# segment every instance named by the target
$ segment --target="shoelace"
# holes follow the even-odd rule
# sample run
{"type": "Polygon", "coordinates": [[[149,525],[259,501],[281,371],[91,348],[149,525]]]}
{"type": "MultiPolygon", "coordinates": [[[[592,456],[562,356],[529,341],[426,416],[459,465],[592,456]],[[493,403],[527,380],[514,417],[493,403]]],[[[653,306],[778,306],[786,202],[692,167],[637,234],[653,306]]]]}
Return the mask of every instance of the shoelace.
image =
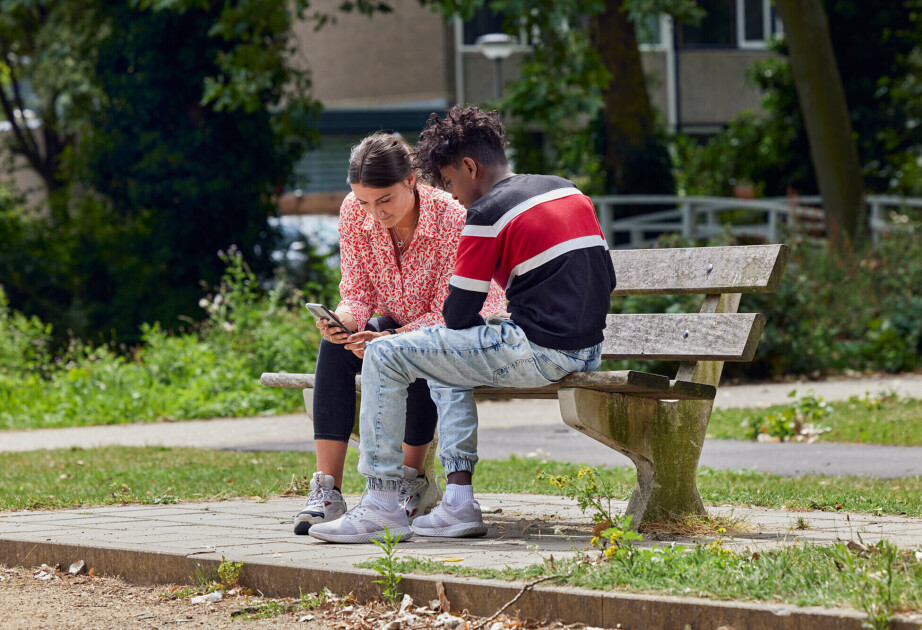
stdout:
{"type": "Polygon", "coordinates": [[[313,504],[318,504],[322,507],[327,495],[332,493],[332,491],[319,486],[317,488],[312,490],[307,499],[305,506],[309,506],[313,504]]]}

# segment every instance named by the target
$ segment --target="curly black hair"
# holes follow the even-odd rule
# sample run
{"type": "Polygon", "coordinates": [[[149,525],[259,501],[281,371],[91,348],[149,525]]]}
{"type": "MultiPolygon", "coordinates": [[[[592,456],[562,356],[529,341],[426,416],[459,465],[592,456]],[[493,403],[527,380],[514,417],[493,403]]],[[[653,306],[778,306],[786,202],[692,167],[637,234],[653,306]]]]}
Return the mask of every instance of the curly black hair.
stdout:
{"type": "Polygon", "coordinates": [[[456,165],[465,157],[469,157],[489,168],[506,163],[504,149],[508,144],[505,138],[505,131],[496,111],[483,112],[479,107],[462,107],[456,105],[449,110],[443,120],[435,113],[431,114],[420,136],[416,151],[416,165],[423,176],[436,186],[443,186],[440,169],[447,165],[456,165]]]}

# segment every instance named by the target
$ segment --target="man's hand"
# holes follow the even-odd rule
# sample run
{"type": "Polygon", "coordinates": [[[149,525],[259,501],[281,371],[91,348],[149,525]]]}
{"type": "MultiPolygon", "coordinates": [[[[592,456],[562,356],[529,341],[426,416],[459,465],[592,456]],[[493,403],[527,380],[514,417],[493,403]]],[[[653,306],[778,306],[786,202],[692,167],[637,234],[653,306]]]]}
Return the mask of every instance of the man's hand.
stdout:
{"type": "Polygon", "coordinates": [[[376,338],[389,335],[391,333],[385,332],[364,331],[348,336],[346,343],[346,349],[350,350],[360,359],[364,358],[364,354],[367,343],[376,338]]]}

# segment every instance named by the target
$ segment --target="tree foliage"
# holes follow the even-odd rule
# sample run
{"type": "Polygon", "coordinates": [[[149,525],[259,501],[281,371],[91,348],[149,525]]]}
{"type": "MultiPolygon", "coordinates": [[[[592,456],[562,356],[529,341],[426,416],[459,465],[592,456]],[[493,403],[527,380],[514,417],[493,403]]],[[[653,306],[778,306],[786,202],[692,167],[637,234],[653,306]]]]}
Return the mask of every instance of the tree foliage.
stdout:
{"type": "MultiPolygon", "coordinates": [[[[234,243],[259,268],[264,268],[272,237],[265,218],[274,208],[274,195],[285,182],[295,161],[315,139],[310,127],[319,107],[310,94],[310,73],[290,30],[295,19],[313,20],[318,27],[333,20],[331,14],[311,9],[308,0],[131,0],[115,3],[98,0],[0,0],[0,59],[11,80],[0,85],[0,102],[14,126],[11,147],[43,178],[53,212],[41,216],[7,215],[6,229],[0,229],[0,248],[13,252],[0,262],[0,273],[13,305],[55,324],[55,330],[136,339],[141,322],[161,321],[167,329],[199,317],[200,282],[214,285],[223,269],[216,253],[234,243]],[[38,126],[26,124],[26,112],[33,112],[38,126]]],[[[388,10],[382,2],[343,2],[338,10],[369,12],[388,10]]]]}
{"type": "MultiPolygon", "coordinates": [[[[922,170],[917,163],[922,151],[922,65],[922,24],[922,3],[917,0],[888,0],[871,4],[853,0],[824,0],[833,47],[841,77],[867,190],[874,193],[922,194],[922,170]]],[[[679,155],[680,186],[690,194],[727,194],[735,181],[751,181],[761,193],[770,196],[783,195],[790,190],[803,194],[817,194],[819,190],[810,155],[809,144],[788,59],[789,51],[783,40],[776,40],[772,47],[779,57],[756,63],[750,77],[762,91],[763,114],[745,113],[730,123],[727,129],[698,150],[689,143],[679,155]]]]}
{"type": "Polygon", "coordinates": [[[552,172],[580,179],[584,190],[591,192],[652,192],[651,186],[665,182],[671,191],[670,166],[655,126],[654,113],[646,97],[645,80],[639,56],[625,56],[626,47],[612,48],[603,45],[608,38],[631,38],[636,53],[636,28],[649,16],[663,12],[672,14],[681,20],[700,20],[701,11],[692,0],[429,0],[429,4],[445,15],[469,18],[484,5],[506,17],[505,30],[515,35],[521,31],[531,34],[533,49],[521,62],[519,78],[507,86],[498,106],[506,116],[519,171],[552,172]],[[619,25],[620,33],[610,32],[610,24],[599,19],[606,15],[619,25]],[[618,81],[628,75],[637,89],[627,90],[618,81]],[[625,109],[631,111],[631,121],[621,115],[625,109]],[[543,138],[543,143],[535,141],[536,136],[543,138]]]}

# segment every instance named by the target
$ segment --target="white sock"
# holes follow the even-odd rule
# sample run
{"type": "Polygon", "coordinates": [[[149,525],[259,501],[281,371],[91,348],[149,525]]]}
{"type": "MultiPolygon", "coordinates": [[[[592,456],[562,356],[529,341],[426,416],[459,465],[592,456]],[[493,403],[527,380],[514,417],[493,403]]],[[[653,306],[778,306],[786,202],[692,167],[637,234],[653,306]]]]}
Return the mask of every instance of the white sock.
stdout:
{"type": "Polygon", "coordinates": [[[472,485],[449,484],[446,485],[446,490],[443,499],[450,507],[456,507],[466,502],[474,500],[472,485]]]}
{"type": "Polygon", "coordinates": [[[379,490],[369,489],[365,501],[383,510],[392,512],[398,509],[398,490],[379,490]]]}

